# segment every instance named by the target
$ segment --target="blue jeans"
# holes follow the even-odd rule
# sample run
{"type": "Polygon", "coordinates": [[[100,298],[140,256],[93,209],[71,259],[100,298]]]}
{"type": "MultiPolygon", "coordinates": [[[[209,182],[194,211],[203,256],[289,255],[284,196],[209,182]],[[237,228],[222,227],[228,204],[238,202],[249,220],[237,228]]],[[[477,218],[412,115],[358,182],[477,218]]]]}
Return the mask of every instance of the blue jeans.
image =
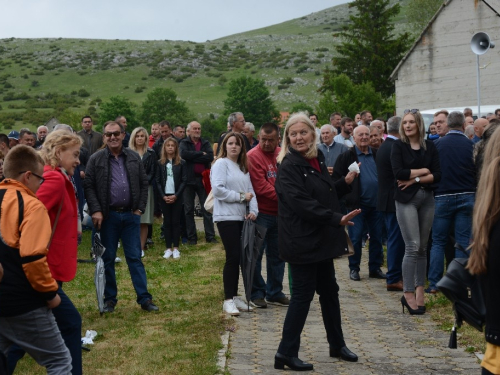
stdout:
{"type": "Polygon", "coordinates": [[[370,236],[369,247],[369,272],[377,271],[383,265],[383,251],[381,239],[382,233],[383,216],[381,212],[377,211],[375,207],[371,207],[360,205],[361,213],[353,218],[354,226],[349,226],[348,229],[349,236],[353,244],[355,254],[349,257],[349,269],[359,271],[360,269],[360,264],[362,253],[362,241],[363,229],[365,220],[368,227],[368,231],[370,236]]]}
{"type": "MultiPolygon", "coordinates": [[[[470,245],[472,224],[472,216],[475,198],[475,194],[470,194],[459,194],[443,196],[439,196],[435,198],[435,214],[432,229],[432,239],[433,241],[430,256],[430,262],[428,278],[429,280],[429,288],[433,289],[437,289],[436,285],[443,276],[444,264],[444,256],[445,248],[449,238],[449,233],[453,220],[455,220],[454,234],[456,243],[460,244],[464,250],[470,245]]],[[[459,258],[468,257],[462,251],[455,249],[455,257],[459,258]]]]}
{"type": "Polygon", "coordinates": [[[117,288],[115,272],[115,261],[118,241],[121,239],[126,260],[137,297],[137,303],[142,304],[153,298],[147,289],[147,282],[145,269],[141,259],[140,224],[140,216],[136,215],[131,212],[116,212],[110,210],[108,215],[103,221],[101,227],[101,240],[103,245],[106,249],[102,257],[104,262],[106,283],[104,292],[105,302],[110,301],[117,303],[117,288]]]}
{"type": "Polygon", "coordinates": [[[261,248],[259,256],[256,263],[252,288],[251,300],[260,299],[276,300],[285,296],[282,291],[283,287],[283,282],[285,262],[279,258],[278,241],[278,218],[277,216],[260,213],[259,214],[255,223],[267,228],[265,239],[261,248]],[[264,280],[261,274],[264,249],[266,253],[267,284],[264,280]]]}
{"type": "Polygon", "coordinates": [[[397,219],[396,212],[384,212],[385,226],[387,229],[387,266],[388,270],[387,274],[387,284],[392,284],[396,283],[402,279],[402,264],[405,251],[405,245],[397,219]]]}

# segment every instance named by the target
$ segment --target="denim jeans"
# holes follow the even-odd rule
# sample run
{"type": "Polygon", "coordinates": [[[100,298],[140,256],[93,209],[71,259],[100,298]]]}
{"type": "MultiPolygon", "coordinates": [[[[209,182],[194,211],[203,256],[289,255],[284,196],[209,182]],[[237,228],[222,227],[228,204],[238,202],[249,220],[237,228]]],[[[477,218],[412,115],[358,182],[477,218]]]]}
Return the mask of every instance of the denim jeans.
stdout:
{"type": "Polygon", "coordinates": [[[131,212],[116,212],[110,210],[108,216],[104,218],[101,227],[101,240],[103,245],[106,249],[102,257],[104,262],[106,283],[104,292],[105,302],[110,301],[117,303],[117,287],[115,271],[115,262],[118,240],[122,239],[123,250],[137,297],[137,303],[142,304],[153,298],[147,289],[147,282],[145,269],[141,259],[140,226],[140,216],[136,215],[131,212]]]}
{"type": "Polygon", "coordinates": [[[207,197],[207,194],[202,181],[202,177],[195,177],[195,185],[186,185],[183,195],[185,215],[186,217],[186,228],[188,240],[193,241],[197,241],[197,234],[194,216],[194,209],[195,193],[199,197],[203,219],[205,233],[205,237],[207,241],[211,240],[215,238],[215,232],[212,214],[206,211],[204,207],[205,201],[207,197]]]}
{"type": "Polygon", "coordinates": [[[387,284],[394,284],[401,280],[402,280],[402,263],[405,252],[405,245],[397,219],[397,216],[395,212],[384,212],[385,226],[387,229],[387,266],[388,270],[387,275],[387,284]]]}
{"type": "Polygon", "coordinates": [[[268,229],[256,263],[252,288],[251,300],[260,299],[276,300],[285,296],[282,291],[283,287],[283,282],[285,262],[279,258],[278,241],[278,218],[277,216],[260,213],[259,214],[255,223],[268,229]],[[261,274],[262,268],[262,261],[264,250],[266,254],[267,284],[264,280],[261,274]]]}
{"type": "MultiPolygon", "coordinates": [[[[443,196],[439,196],[435,198],[435,213],[434,222],[432,228],[432,239],[433,243],[431,248],[429,274],[429,287],[432,289],[437,289],[436,285],[443,276],[444,266],[444,254],[447,243],[449,239],[449,232],[454,219],[455,223],[454,228],[455,241],[465,249],[470,245],[472,225],[472,216],[475,198],[475,194],[459,194],[443,196]]],[[[456,248],[455,257],[461,258],[468,256],[456,248]]]]}
{"type": "Polygon", "coordinates": [[[403,260],[402,270],[403,274],[403,284],[404,292],[414,292],[416,286],[424,286],[427,262],[426,251],[434,214],[434,200],[432,191],[419,189],[414,196],[409,202],[403,203],[396,201],[396,210],[397,218],[405,245],[405,254],[403,260]]]}
{"type": "Polygon", "coordinates": [[[355,253],[349,257],[349,269],[359,271],[362,253],[362,239],[364,224],[365,220],[368,227],[368,231],[370,236],[369,247],[369,271],[372,272],[377,271],[383,265],[383,251],[381,239],[382,233],[383,216],[381,212],[377,211],[375,207],[371,207],[360,205],[361,213],[353,218],[354,226],[349,226],[348,229],[349,236],[353,244],[354,251],[355,253]]]}
{"type": "Polygon", "coordinates": [[[282,339],[278,349],[278,353],[292,357],[297,357],[300,346],[300,336],[306,321],[311,302],[316,291],[318,293],[327,340],[331,348],[336,349],[342,348],[345,344],[341,324],[341,313],[338,293],[339,287],[336,281],[334,265],[332,259],[328,259],[320,262],[308,264],[289,264],[292,277],[292,284],[293,292],[283,326],[282,339]]]}

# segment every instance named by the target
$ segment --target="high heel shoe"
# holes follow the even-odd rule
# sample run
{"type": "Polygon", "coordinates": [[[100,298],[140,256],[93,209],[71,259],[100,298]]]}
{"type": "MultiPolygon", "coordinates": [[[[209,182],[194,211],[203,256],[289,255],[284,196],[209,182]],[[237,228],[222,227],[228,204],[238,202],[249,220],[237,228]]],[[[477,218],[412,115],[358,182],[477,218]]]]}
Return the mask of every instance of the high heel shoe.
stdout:
{"type": "Polygon", "coordinates": [[[425,314],[426,310],[426,306],[425,305],[423,306],[417,306],[419,310],[423,311],[425,314]]]}
{"type": "Polygon", "coordinates": [[[403,314],[404,312],[404,308],[406,307],[410,314],[411,315],[423,315],[424,313],[424,311],[423,311],[418,308],[416,309],[412,309],[409,305],[404,295],[401,298],[401,302],[403,310],[403,314]]]}
{"type": "Polygon", "coordinates": [[[276,352],[275,359],[274,368],[283,370],[285,365],[292,370],[297,371],[309,371],[313,370],[313,365],[308,363],[304,362],[297,357],[290,357],[276,352]]]}

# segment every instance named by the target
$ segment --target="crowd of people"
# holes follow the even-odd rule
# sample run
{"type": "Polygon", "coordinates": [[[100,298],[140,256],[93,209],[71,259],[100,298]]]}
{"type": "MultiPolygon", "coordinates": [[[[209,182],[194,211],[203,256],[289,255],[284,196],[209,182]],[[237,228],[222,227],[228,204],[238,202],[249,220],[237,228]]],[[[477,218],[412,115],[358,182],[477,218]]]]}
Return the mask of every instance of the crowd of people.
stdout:
{"type": "Polygon", "coordinates": [[[81,237],[84,206],[106,250],[103,256],[105,276],[104,312],[113,313],[119,300],[115,272],[116,253],[120,240],[140,308],[150,313],[159,309],[148,290],[144,258],[155,216],[163,216],[162,235],[165,241],[164,259],[180,259],[182,242],[196,246],[195,202],[199,203],[206,243],[216,243],[215,223],[226,254],[223,276],[223,311],[230,315],[274,305],[288,308],[274,364],[275,369],[312,370],[314,366],[299,359],[300,338],[314,294],[318,293],[331,356],[355,363],[359,357],[348,349],[342,332],[339,288],[335,276],[334,259],[349,253],[350,241],[354,252],[348,257],[351,281],[362,280],[361,253],[368,241],[368,278],[385,280],[387,292],[402,291],[401,306],[414,316],[426,313],[425,294],[438,294],[437,285],[452,258],[470,256],[470,271],[481,276],[488,309],[486,328],[487,350],[482,365],[484,374],[499,374],[500,343],[497,274],[490,271],[499,264],[493,244],[498,240],[500,172],[500,110],[476,120],[468,108],[463,112],[437,111],[428,132],[418,109],[408,109],[400,116],[374,120],[370,111],[362,111],[352,119],[337,112],[330,115],[330,124],[319,126],[316,114],[296,113],[289,117],[283,130],[274,123],[262,124],[258,132],[240,111],[228,115],[228,129],[214,145],[201,136],[202,128],[198,122],[172,127],[167,120],[152,124],[150,131],[141,126],[127,133],[127,118],[120,116],[103,124],[103,134],[94,130],[92,117],[85,116],[77,133],[68,125],[58,125],[51,131],[43,125],[34,133],[27,128],[0,135],[0,190],[2,249],[0,256],[0,360],[0,368],[12,373],[18,360],[27,352],[50,373],[82,374],[80,314],[62,288],[76,276],[77,247],[81,237]],[[243,220],[252,220],[267,229],[255,268],[250,301],[239,296],[238,288],[243,220]],[[285,263],[289,263],[290,299],[283,291],[285,263]],[[204,208],[210,189],[213,196],[213,214],[204,208]],[[32,340],[27,333],[43,327],[43,334],[32,340]],[[266,256],[267,277],[262,276],[262,258],[266,256]],[[387,272],[382,271],[386,244],[387,272]]]}

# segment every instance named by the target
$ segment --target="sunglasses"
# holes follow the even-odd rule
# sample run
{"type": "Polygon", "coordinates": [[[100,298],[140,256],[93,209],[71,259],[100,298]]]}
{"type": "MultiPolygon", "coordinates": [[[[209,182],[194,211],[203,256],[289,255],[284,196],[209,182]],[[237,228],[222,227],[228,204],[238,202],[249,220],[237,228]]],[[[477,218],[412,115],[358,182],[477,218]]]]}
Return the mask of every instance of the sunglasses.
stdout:
{"type": "Polygon", "coordinates": [[[108,138],[111,138],[111,136],[115,136],[116,137],[121,136],[119,135],[123,133],[120,131],[117,131],[113,132],[107,132],[103,134],[108,138]]]}
{"type": "MultiPolygon", "coordinates": [[[[31,174],[38,178],[40,180],[39,184],[41,185],[45,180],[43,177],[36,174],[34,172],[29,171],[30,172],[31,172],[31,174]]],[[[22,174],[28,172],[28,171],[22,171],[23,172],[19,172],[19,174],[22,174]]]]}
{"type": "Polygon", "coordinates": [[[404,111],[404,115],[409,114],[407,113],[415,114],[419,112],[419,109],[405,109],[404,111]]]}

